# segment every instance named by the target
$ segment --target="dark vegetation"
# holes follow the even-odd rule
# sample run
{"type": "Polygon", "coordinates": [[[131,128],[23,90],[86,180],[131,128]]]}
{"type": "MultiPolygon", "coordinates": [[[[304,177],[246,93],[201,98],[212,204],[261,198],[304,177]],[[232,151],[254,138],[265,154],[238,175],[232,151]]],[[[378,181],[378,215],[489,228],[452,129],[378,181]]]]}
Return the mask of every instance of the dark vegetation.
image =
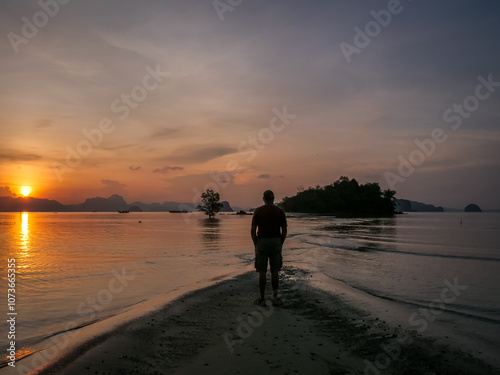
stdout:
{"type": "Polygon", "coordinates": [[[293,212],[323,214],[364,215],[390,215],[394,214],[395,196],[396,192],[391,190],[382,191],[378,183],[372,183],[360,184],[354,179],[343,176],[332,184],[322,187],[318,186],[300,190],[294,197],[285,197],[279,205],[287,212],[293,212]]]}
{"type": "Polygon", "coordinates": [[[464,212],[482,212],[482,211],[478,205],[474,204],[470,204],[465,207],[464,212]]]}
{"type": "Polygon", "coordinates": [[[203,212],[208,215],[210,219],[214,218],[217,213],[220,212],[224,205],[218,201],[220,201],[220,197],[219,193],[214,191],[210,189],[206,189],[206,191],[201,195],[201,199],[202,203],[196,207],[198,210],[203,212]]]}

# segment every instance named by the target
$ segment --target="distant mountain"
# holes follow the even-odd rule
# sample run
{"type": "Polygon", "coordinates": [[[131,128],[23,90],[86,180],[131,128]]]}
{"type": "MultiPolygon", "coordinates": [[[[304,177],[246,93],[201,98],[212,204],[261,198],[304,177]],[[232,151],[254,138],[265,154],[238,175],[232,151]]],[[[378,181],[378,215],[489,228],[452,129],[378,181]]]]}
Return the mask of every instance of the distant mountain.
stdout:
{"type": "Polygon", "coordinates": [[[229,202],[225,201],[223,201],[221,202],[223,206],[222,207],[221,212],[233,212],[233,210],[230,205],[229,202]]]}
{"type": "Polygon", "coordinates": [[[97,197],[93,198],[88,198],[84,203],[73,205],[68,205],[69,211],[86,212],[92,211],[101,212],[107,212],[121,210],[127,210],[129,206],[127,204],[125,200],[119,195],[114,194],[108,198],[97,197]]]}
{"type": "MultiPolygon", "coordinates": [[[[14,212],[18,211],[41,212],[110,212],[127,210],[133,212],[157,212],[180,211],[197,211],[195,203],[187,203],[166,201],[162,203],[156,203],[147,204],[139,201],[128,204],[121,195],[114,194],[107,198],[101,197],[88,198],[83,203],[67,205],[64,205],[54,200],[43,199],[30,197],[0,197],[0,212],[14,212]]],[[[233,210],[228,202],[221,202],[224,206],[225,212],[232,212],[233,210]]]]}
{"type": "Polygon", "coordinates": [[[433,205],[409,200],[405,199],[396,199],[396,206],[394,210],[404,212],[445,212],[442,206],[437,207],[433,205]]]}
{"type": "Polygon", "coordinates": [[[134,205],[130,207],[129,207],[128,211],[131,212],[143,212],[143,210],[139,207],[134,205]]]}
{"type": "Polygon", "coordinates": [[[152,202],[154,203],[148,204],[138,201],[131,203],[132,206],[137,206],[145,212],[157,212],[180,211],[196,211],[196,204],[190,203],[185,203],[166,201],[162,203],[152,202]]]}
{"type": "Polygon", "coordinates": [[[51,212],[55,211],[60,212],[70,211],[69,208],[54,200],[42,199],[30,197],[0,197],[0,212],[32,211],[35,212],[51,212]]]}
{"type": "MultiPolygon", "coordinates": [[[[156,202],[149,204],[138,201],[128,204],[121,195],[114,194],[107,198],[100,197],[88,198],[81,204],[64,205],[57,201],[53,200],[30,197],[12,197],[8,196],[0,197],[0,212],[14,212],[18,211],[39,212],[110,212],[127,210],[131,212],[158,212],[181,211],[197,211],[196,207],[198,203],[187,203],[167,201],[160,203],[156,202]]],[[[463,212],[462,210],[454,209],[450,209],[405,199],[396,199],[396,211],[407,212],[463,212]]],[[[233,212],[243,210],[239,207],[231,207],[230,203],[226,201],[222,201],[223,207],[221,212],[233,212]]],[[[471,204],[466,207],[464,211],[469,212],[481,212],[481,210],[477,205],[471,204]]],[[[491,212],[500,212],[500,210],[485,210],[491,212]]],[[[245,211],[253,212],[254,209],[249,209],[245,211]]]]}

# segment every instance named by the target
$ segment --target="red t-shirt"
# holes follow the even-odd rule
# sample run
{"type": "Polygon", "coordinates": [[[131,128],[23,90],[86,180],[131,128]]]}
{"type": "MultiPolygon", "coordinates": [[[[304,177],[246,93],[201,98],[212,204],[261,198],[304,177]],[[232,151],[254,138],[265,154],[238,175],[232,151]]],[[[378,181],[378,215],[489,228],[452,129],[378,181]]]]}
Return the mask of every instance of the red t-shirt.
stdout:
{"type": "Polygon", "coordinates": [[[258,229],[257,236],[261,238],[266,238],[281,237],[281,228],[287,227],[287,224],[285,212],[280,208],[274,205],[268,205],[266,204],[255,209],[252,220],[252,225],[256,225],[258,229]]]}

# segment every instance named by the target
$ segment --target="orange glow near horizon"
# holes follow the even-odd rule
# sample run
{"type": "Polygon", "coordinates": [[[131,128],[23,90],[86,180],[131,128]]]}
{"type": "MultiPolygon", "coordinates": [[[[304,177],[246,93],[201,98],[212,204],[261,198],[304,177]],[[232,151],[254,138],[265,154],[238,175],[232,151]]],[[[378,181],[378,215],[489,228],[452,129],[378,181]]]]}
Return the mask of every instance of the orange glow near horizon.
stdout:
{"type": "Polygon", "coordinates": [[[21,190],[21,194],[25,197],[26,197],[30,194],[31,190],[31,187],[29,186],[22,186],[20,192],[21,190]]]}

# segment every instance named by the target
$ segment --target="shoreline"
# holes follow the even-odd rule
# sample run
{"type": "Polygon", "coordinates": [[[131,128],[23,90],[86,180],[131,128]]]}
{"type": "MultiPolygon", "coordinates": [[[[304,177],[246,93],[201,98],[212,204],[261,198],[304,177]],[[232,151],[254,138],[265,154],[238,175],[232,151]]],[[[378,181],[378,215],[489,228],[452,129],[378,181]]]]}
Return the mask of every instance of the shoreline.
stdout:
{"type": "MultiPolygon", "coordinates": [[[[321,273],[314,273],[314,277],[310,281],[311,287],[323,290],[331,294],[341,295],[346,300],[348,305],[370,313],[373,317],[378,317],[381,321],[386,322],[392,327],[397,326],[417,333],[423,337],[433,339],[453,348],[457,348],[470,354],[481,361],[495,368],[500,368],[500,361],[497,356],[499,346],[483,337],[478,338],[477,331],[469,329],[470,337],[464,329],[457,330],[453,323],[432,321],[433,314],[427,322],[423,330],[423,321],[419,320],[417,326],[413,320],[410,324],[410,317],[415,314],[416,309],[414,305],[369,294],[364,291],[351,286],[342,281],[333,279],[321,273]]],[[[313,272],[315,270],[305,267],[313,272]]],[[[304,266],[298,265],[299,269],[304,266]]]]}
{"type": "MultiPolygon", "coordinates": [[[[147,374],[162,373],[185,374],[218,374],[283,373],[352,373],[356,374],[399,373],[481,374],[499,371],[466,353],[399,327],[392,327],[371,313],[355,308],[338,295],[311,286],[307,281],[311,274],[302,269],[285,267],[280,277],[284,306],[272,307],[269,302],[265,309],[252,304],[257,295],[256,272],[250,271],[212,285],[182,295],[160,308],[91,339],[57,360],[31,373],[40,375],[57,374],[119,374],[134,373],[147,374]]],[[[266,291],[270,296],[269,285],[266,291]]]]}
{"type": "MultiPolygon", "coordinates": [[[[94,321],[89,324],[68,329],[62,332],[49,336],[38,343],[32,352],[17,359],[15,368],[5,365],[0,368],[0,374],[36,374],[42,369],[47,368],[69,356],[76,354],[84,347],[97,340],[101,340],[117,331],[123,326],[156,312],[183,296],[189,295],[198,291],[213,287],[225,280],[236,277],[242,273],[242,269],[198,281],[193,284],[175,288],[157,297],[126,307],[116,314],[94,321]]],[[[245,267],[244,272],[248,272],[249,267],[245,267]]]]}

